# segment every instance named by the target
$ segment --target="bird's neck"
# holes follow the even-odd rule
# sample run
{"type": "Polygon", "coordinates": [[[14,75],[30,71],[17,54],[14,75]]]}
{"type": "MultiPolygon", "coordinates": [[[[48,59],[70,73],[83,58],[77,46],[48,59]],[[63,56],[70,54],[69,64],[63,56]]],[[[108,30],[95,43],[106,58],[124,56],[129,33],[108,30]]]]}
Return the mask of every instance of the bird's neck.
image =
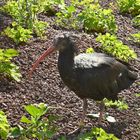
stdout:
{"type": "Polygon", "coordinates": [[[73,70],[74,60],[75,46],[71,44],[66,44],[68,45],[63,51],[59,51],[58,66],[59,71],[62,78],[65,77],[72,77],[73,72],[72,68],[73,70]]]}

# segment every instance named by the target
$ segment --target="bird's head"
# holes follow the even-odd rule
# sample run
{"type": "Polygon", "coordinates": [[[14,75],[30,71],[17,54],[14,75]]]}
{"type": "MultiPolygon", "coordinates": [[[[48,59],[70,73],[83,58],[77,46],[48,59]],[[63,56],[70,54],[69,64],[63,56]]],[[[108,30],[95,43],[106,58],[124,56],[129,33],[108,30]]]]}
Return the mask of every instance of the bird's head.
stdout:
{"type": "Polygon", "coordinates": [[[46,57],[53,52],[58,50],[59,51],[63,51],[66,47],[70,46],[70,43],[72,47],[73,44],[72,37],[76,36],[73,34],[74,35],[66,33],[61,33],[63,34],[59,34],[54,37],[53,43],[54,45],[48,48],[36,61],[33,65],[30,71],[29,70],[29,74],[30,78],[32,74],[35,69],[39,64],[41,61],[45,59],[45,57],[46,57]]]}
{"type": "Polygon", "coordinates": [[[54,47],[56,50],[60,50],[60,51],[64,49],[68,46],[68,44],[72,42],[70,34],[66,33],[62,33],[64,34],[59,34],[55,36],[53,41],[54,47]]]}

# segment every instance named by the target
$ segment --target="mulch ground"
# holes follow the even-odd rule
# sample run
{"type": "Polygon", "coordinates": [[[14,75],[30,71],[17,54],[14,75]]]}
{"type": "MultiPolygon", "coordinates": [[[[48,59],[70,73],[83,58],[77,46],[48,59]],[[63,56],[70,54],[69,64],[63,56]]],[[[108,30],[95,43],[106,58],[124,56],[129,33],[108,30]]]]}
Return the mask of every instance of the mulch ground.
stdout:
{"type": "MultiPolygon", "coordinates": [[[[65,86],[61,79],[57,69],[57,61],[58,53],[54,53],[47,58],[40,65],[36,70],[33,75],[31,79],[28,78],[28,72],[32,64],[44,50],[53,44],[53,39],[56,34],[66,31],[66,30],[61,29],[57,29],[53,26],[50,26],[47,30],[46,35],[48,39],[42,40],[37,38],[33,38],[30,43],[16,47],[14,43],[5,37],[0,37],[0,48],[16,48],[21,53],[18,57],[13,60],[20,68],[22,75],[21,82],[18,83],[5,78],[5,79],[0,80],[0,107],[6,114],[11,125],[15,125],[19,123],[21,116],[26,113],[23,108],[23,105],[42,102],[47,104],[51,106],[62,107],[58,109],[54,109],[50,111],[51,114],[55,114],[61,117],[56,123],[59,128],[59,131],[53,139],[58,139],[62,135],[66,135],[70,132],[78,127],[78,124],[82,114],[82,101],[71,91],[65,86]]],[[[117,121],[116,123],[110,123],[106,121],[103,121],[102,126],[108,133],[112,133],[119,138],[123,140],[140,140],[140,97],[136,97],[135,94],[140,92],[140,86],[138,83],[140,80],[139,78],[130,88],[123,91],[118,95],[123,98],[129,106],[128,110],[120,111],[118,109],[108,108],[106,110],[110,115],[115,117],[117,121]]],[[[118,38],[135,50],[139,58],[140,56],[140,46],[132,41],[127,41],[130,34],[140,31],[140,29],[133,27],[131,21],[132,19],[130,15],[122,15],[115,11],[116,22],[118,26],[118,38]]],[[[98,44],[95,40],[95,36],[94,35],[76,31],[67,31],[73,33],[78,34],[79,37],[75,39],[77,47],[79,47],[80,52],[84,52],[88,47],[93,47],[99,51],[98,44]]],[[[0,32],[11,22],[10,17],[0,14],[0,32]]],[[[100,110],[93,100],[88,100],[88,113],[96,113],[100,110]]],[[[89,130],[92,126],[97,126],[97,120],[95,119],[86,118],[86,123],[85,130],[89,130]]],[[[40,18],[46,21],[53,22],[53,17],[48,17],[42,14],[40,18]]],[[[138,73],[140,76],[140,63],[136,62],[132,62],[132,66],[138,69],[138,73]]],[[[76,140],[76,135],[67,137],[68,140],[76,140]]],[[[102,3],[103,7],[108,7],[108,1],[102,3]]]]}

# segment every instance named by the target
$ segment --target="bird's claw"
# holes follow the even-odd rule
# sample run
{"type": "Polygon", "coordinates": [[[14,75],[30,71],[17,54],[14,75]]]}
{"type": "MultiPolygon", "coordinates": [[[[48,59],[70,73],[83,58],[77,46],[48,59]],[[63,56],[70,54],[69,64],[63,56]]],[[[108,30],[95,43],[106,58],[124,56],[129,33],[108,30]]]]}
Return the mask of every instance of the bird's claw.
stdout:
{"type": "Polygon", "coordinates": [[[74,135],[80,133],[81,129],[81,127],[78,128],[69,133],[68,132],[68,137],[70,135],[74,135]]]}

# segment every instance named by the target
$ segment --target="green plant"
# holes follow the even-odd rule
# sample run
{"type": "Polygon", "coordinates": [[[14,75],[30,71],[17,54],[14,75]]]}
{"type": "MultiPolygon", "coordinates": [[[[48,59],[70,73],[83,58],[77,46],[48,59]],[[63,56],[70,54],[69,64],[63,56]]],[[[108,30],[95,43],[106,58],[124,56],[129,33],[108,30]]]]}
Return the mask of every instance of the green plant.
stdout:
{"type": "Polygon", "coordinates": [[[48,0],[38,0],[38,4],[40,11],[40,12],[44,12],[47,13],[51,15],[55,15],[56,14],[56,10],[55,7],[57,6],[58,7],[62,7],[60,6],[65,5],[64,2],[64,0],[50,0],[52,1],[48,0]]]}
{"type": "Polygon", "coordinates": [[[120,110],[124,110],[128,109],[128,105],[123,101],[117,100],[119,101],[114,101],[114,102],[111,100],[109,100],[105,98],[103,101],[105,105],[105,106],[110,107],[114,106],[118,108],[120,110]]]}
{"type": "Polygon", "coordinates": [[[13,41],[17,44],[21,43],[22,42],[27,42],[29,38],[33,37],[31,35],[32,33],[33,32],[28,29],[26,29],[19,25],[16,24],[18,23],[13,22],[12,25],[12,29],[11,27],[7,27],[3,32],[3,34],[7,35],[9,38],[13,39],[13,41]]]}
{"type": "Polygon", "coordinates": [[[10,130],[10,126],[8,122],[7,117],[4,112],[0,110],[0,138],[6,140],[10,130]]]}
{"type": "Polygon", "coordinates": [[[33,32],[35,32],[37,36],[42,37],[43,37],[46,31],[45,30],[47,26],[48,28],[48,23],[47,22],[39,21],[35,21],[34,25],[33,26],[33,27],[35,31],[33,32]]]}
{"type": "Polygon", "coordinates": [[[134,95],[137,97],[140,97],[140,93],[138,93],[134,95]]]}
{"type": "Polygon", "coordinates": [[[76,28],[74,29],[78,28],[78,22],[76,18],[76,7],[73,5],[69,5],[71,6],[65,6],[61,8],[61,11],[56,13],[56,17],[57,15],[56,20],[57,25],[58,25],[62,27],[69,28],[67,29],[72,28],[76,28]]]}
{"type": "Polygon", "coordinates": [[[109,134],[105,132],[102,128],[94,127],[94,129],[93,127],[91,131],[79,136],[79,139],[77,140],[91,140],[95,139],[100,140],[120,140],[118,138],[113,135],[115,134],[109,134]]]}
{"type": "Polygon", "coordinates": [[[138,27],[140,27],[140,13],[139,15],[133,18],[132,20],[133,26],[138,27]]]}
{"type": "Polygon", "coordinates": [[[127,62],[130,60],[137,58],[137,56],[135,52],[126,45],[123,44],[122,41],[118,40],[116,36],[114,35],[112,35],[108,33],[104,34],[106,35],[99,34],[97,38],[96,37],[96,41],[100,42],[101,44],[101,46],[100,46],[102,50],[111,55],[115,56],[116,58],[124,61],[127,62]]]}
{"type": "Polygon", "coordinates": [[[133,15],[136,15],[140,14],[140,0],[117,0],[117,4],[121,13],[129,13],[133,15]]]}
{"type": "Polygon", "coordinates": [[[24,123],[24,127],[23,127],[20,125],[14,126],[16,127],[11,127],[8,122],[7,119],[7,118],[3,111],[0,111],[0,138],[6,140],[10,138],[14,139],[27,140],[33,139],[44,140],[48,140],[52,138],[52,137],[55,133],[57,128],[53,125],[53,121],[56,120],[56,116],[50,115],[47,117],[42,117],[47,113],[48,113],[49,108],[52,108],[43,103],[39,103],[41,104],[33,104],[24,106],[25,110],[29,113],[29,117],[27,117],[23,115],[21,119],[21,122],[24,123]]]}
{"type": "MultiPolygon", "coordinates": [[[[31,14],[31,9],[30,4],[32,4],[27,2],[30,0],[21,0],[17,1],[11,0],[13,1],[8,1],[2,8],[2,10],[10,15],[11,15],[15,22],[16,22],[20,25],[26,28],[31,28],[33,23],[32,23],[35,17],[35,15],[34,17],[32,12],[31,14]]],[[[32,11],[36,11],[34,10],[35,8],[35,6],[32,10],[32,11]]]]}
{"type": "Polygon", "coordinates": [[[94,53],[95,52],[93,48],[90,47],[86,49],[86,53],[94,53]]]}
{"type": "Polygon", "coordinates": [[[14,138],[16,137],[24,139],[31,139],[35,138],[39,140],[45,140],[49,139],[53,136],[56,131],[56,127],[54,127],[52,123],[56,118],[57,117],[50,115],[52,116],[44,117],[42,116],[49,112],[48,111],[49,107],[43,103],[39,103],[41,104],[33,104],[25,106],[24,105],[25,110],[29,113],[30,117],[22,116],[21,121],[22,123],[26,124],[25,127],[20,127],[22,126],[18,125],[19,126],[11,129],[11,132],[9,137],[14,138]]]}
{"type": "Polygon", "coordinates": [[[15,65],[15,64],[11,62],[11,59],[16,56],[18,56],[18,52],[17,51],[13,49],[9,49],[5,50],[4,49],[0,49],[0,72],[1,74],[5,74],[5,75],[10,77],[19,82],[20,80],[21,74],[19,72],[19,67],[15,65]]]}
{"type": "Polygon", "coordinates": [[[140,32],[139,32],[135,34],[131,34],[131,38],[130,39],[137,43],[140,43],[140,32]]]}
{"type": "Polygon", "coordinates": [[[99,32],[103,33],[108,32],[113,33],[117,31],[117,27],[115,23],[115,19],[111,9],[105,9],[101,8],[101,6],[98,3],[92,4],[85,6],[83,10],[78,14],[78,18],[81,23],[82,21],[83,27],[86,31],[99,32]]]}
{"type": "Polygon", "coordinates": [[[17,26],[21,28],[22,26],[22,28],[31,30],[33,33],[33,30],[35,34],[43,36],[41,35],[43,35],[45,31],[45,27],[47,27],[48,23],[46,23],[42,21],[38,21],[38,17],[37,19],[38,14],[42,11],[42,5],[38,2],[41,2],[41,0],[40,1],[36,0],[20,0],[16,1],[12,0],[13,1],[8,1],[7,4],[3,6],[2,10],[6,12],[13,17],[13,19],[16,23],[17,26]]]}

